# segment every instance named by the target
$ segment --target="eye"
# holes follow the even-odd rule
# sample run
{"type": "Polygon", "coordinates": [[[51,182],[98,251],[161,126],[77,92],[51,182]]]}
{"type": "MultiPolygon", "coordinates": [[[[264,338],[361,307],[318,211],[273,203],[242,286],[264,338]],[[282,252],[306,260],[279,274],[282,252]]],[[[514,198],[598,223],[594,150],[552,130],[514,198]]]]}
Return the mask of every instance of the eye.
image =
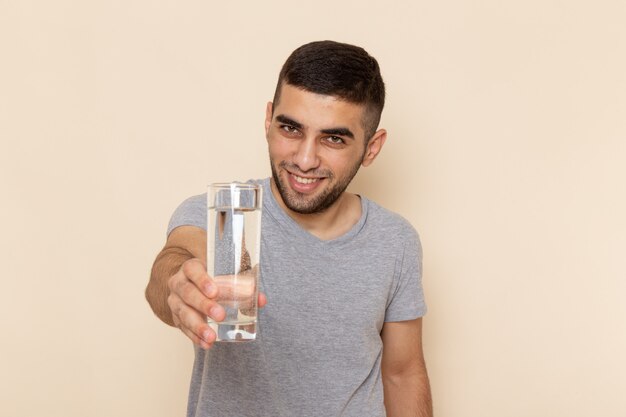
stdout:
{"type": "Polygon", "coordinates": [[[294,134],[298,133],[298,129],[290,125],[280,125],[280,129],[284,131],[289,134],[294,134]]]}
{"type": "Polygon", "coordinates": [[[345,143],[345,142],[341,137],[335,136],[330,136],[326,138],[326,141],[334,145],[341,145],[345,143]]]}

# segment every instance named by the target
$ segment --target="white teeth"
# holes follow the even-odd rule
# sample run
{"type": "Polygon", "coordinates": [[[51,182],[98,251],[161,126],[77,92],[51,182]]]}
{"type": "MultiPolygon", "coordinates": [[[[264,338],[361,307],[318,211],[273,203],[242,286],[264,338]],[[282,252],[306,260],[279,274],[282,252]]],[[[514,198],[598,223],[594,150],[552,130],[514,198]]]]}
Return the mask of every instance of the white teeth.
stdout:
{"type": "Polygon", "coordinates": [[[318,178],[304,178],[294,175],[293,174],[294,179],[299,183],[304,184],[310,184],[319,180],[318,178]]]}

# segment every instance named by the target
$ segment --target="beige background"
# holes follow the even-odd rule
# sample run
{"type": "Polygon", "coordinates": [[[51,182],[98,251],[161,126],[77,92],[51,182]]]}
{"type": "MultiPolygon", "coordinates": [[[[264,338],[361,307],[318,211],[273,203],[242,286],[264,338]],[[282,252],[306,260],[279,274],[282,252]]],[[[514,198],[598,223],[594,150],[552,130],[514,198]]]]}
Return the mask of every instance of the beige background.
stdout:
{"type": "Polygon", "coordinates": [[[163,243],[168,216],[184,197],[202,192],[209,181],[266,177],[268,169],[263,130],[264,105],[272,95],[277,73],[286,56],[301,43],[325,38],[360,44],[379,59],[388,88],[388,104],[382,122],[391,135],[377,163],[361,172],[353,188],[407,217],[420,232],[425,250],[425,288],[430,308],[425,324],[425,346],[438,417],[626,416],[626,319],[624,256],[626,245],[626,123],[626,3],[622,1],[410,1],[368,4],[355,1],[282,2],[138,1],[4,1],[0,1],[1,276],[0,415],[13,417],[176,416],[184,414],[192,354],[191,346],[180,333],[156,321],[142,297],[151,263],[163,243]]]}

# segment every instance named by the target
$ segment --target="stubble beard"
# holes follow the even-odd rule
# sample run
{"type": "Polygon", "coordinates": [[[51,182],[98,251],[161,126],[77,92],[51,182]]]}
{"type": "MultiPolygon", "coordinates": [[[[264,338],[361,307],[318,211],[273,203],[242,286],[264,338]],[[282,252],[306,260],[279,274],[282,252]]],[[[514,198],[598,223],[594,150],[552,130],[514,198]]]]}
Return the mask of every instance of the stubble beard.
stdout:
{"type": "MultiPolygon", "coordinates": [[[[277,167],[274,160],[270,157],[270,162],[273,180],[284,203],[290,210],[300,214],[311,214],[323,212],[333,205],[346,189],[358,171],[363,158],[360,158],[345,177],[338,179],[336,183],[326,189],[320,194],[308,199],[301,193],[290,189],[288,185],[284,183],[278,172],[279,167],[285,172],[287,167],[293,172],[301,172],[296,165],[281,161],[277,167]]],[[[316,174],[327,178],[325,180],[332,182],[335,177],[333,172],[329,171],[318,172],[316,174]]]]}

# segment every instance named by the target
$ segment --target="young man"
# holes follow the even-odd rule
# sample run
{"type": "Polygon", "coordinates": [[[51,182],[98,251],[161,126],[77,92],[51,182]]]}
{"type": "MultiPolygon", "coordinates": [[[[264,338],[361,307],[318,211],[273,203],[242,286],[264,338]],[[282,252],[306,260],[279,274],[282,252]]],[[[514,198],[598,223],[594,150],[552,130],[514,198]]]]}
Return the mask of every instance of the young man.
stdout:
{"type": "Polygon", "coordinates": [[[224,309],[215,301],[218,291],[206,269],[206,195],[191,197],[176,210],[169,224],[167,244],[156,258],[146,296],[156,315],[167,324],[177,326],[197,347],[189,397],[188,416],[283,416],[287,417],[374,416],[432,416],[429,383],[422,353],[421,328],[426,309],[421,286],[421,249],[417,233],[405,220],[363,197],[344,191],[361,166],[370,166],[386,141],[386,130],[377,130],[384,102],[384,86],[376,60],[360,47],[328,41],[309,43],[295,50],[282,67],[273,101],[267,104],[265,128],[273,177],[258,181],[264,188],[260,273],[259,328],[256,341],[242,344],[214,343],[215,335],[206,322],[207,315],[220,322],[224,317],[224,309]]]}

